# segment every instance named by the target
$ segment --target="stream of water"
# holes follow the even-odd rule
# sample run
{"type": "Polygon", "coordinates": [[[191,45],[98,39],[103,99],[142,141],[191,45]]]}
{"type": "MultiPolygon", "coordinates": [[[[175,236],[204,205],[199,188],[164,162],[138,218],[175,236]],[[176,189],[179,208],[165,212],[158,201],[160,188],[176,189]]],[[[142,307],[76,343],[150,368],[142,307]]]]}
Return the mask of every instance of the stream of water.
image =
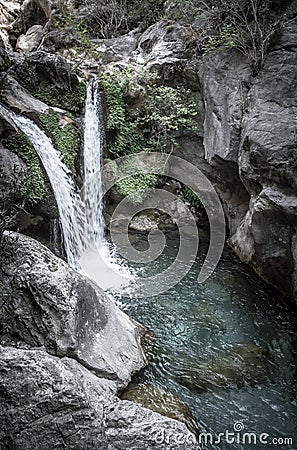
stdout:
{"type": "MultiPolygon", "coordinates": [[[[164,294],[146,299],[134,299],[132,295],[121,299],[125,311],[131,316],[153,330],[157,338],[156,352],[150,365],[134,378],[137,383],[148,383],[175,394],[188,404],[195,416],[200,430],[205,430],[212,434],[214,440],[227,430],[234,433],[234,424],[240,423],[246,432],[254,432],[259,436],[264,433],[268,434],[267,442],[271,442],[273,438],[284,439],[288,437],[294,440],[293,445],[270,445],[266,447],[297,450],[297,433],[296,346],[297,342],[296,325],[296,315],[293,308],[287,304],[287,300],[263,283],[246,266],[241,264],[227,248],[214,274],[203,284],[197,284],[197,277],[207,250],[208,235],[205,227],[200,232],[202,249],[193,267],[184,280],[164,294]],[[216,359],[216,355],[223,355],[231,349],[240,347],[249,349],[260,348],[268,355],[267,373],[259,374],[259,370],[265,370],[259,361],[251,370],[254,382],[237,386],[239,374],[230,374],[232,383],[221,388],[221,379],[217,385],[213,384],[204,389],[206,380],[198,386],[195,378],[197,369],[200,377],[204,369],[206,377],[217,379],[222,373],[226,374],[223,357],[216,359]],[[185,372],[189,378],[185,384],[185,372]],[[210,370],[214,372],[210,377],[210,370]]],[[[142,267],[142,276],[150,276],[167,268],[176,256],[179,244],[178,236],[171,232],[167,237],[165,252],[155,261],[142,267]]],[[[212,447],[222,450],[251,448],[255,449],[266,448],[257,441],[256,445],[231,444],[226,441],[212,447]]],[[[148,245],[146,236],[134,234],[129,237],[138,250],[145,250],[148,245]]]]}

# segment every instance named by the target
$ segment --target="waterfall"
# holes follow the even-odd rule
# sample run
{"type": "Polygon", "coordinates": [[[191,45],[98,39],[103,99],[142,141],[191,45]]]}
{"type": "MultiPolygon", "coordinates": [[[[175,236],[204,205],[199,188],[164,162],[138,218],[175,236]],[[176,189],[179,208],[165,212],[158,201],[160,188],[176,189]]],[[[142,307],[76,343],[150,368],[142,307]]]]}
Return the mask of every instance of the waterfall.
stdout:
{"type": "Polygon", "coordinates": [[[0,29],[0,37],[3,43],[5,51],[8,53],[13,53],[13,49],[10,43],[9,35],[7,31],[3,29],[0,29]]]}
{"type": "Polygon", "coordinates": [[[85,207],[85,215],[89,230],[90,248],[92,240],[98,246],[104,245],[104,223],[103,212],[101,168],[101,163],[104,140],[103,113],[102,109],[99,81],[91,79],[87,86],[84,123],[84,150],[83,154],[84,170],[84,183],[83,196],[85,207]]]}
{"type": "Polygon", "coordinates": [[[60,152],[56,150],[51,140],[33,121],[28,118],[15,113],[8,109],[0,105],[0,115],[5,118],[8,122],[16,127],[27,136],[37,153],[42,163],[50,181],[56,200],[63,232],[64,242],[68,262],[73,268],[77,268],[79,258],[83,253],[87,246],[85,231],[84,210],[84,206],[78,194],[71,177],[70,171],[63,162],[60,152]]]}
{"type": "Polygon", "coordinates": [[[67,258],[69,265],[75,269],[83,272],[91,278],[99,285],[106,289],[111,288],[116,289],[126,285],[131,275],[112,257],[112,250],[104,238],[104,226],[102,196],[101,163],[104,133],[103,124],[103,114],[99,89],[99,82],[91,79],[87,87],[84,123],[84,186],[81,197],[71,177],[71,173],[63,162],[60,152],[56,150],[50,138],[31,120],[13,112],[0,104],[0,115],[14,127],[25,133],[36,151],[44,167],[52,187],[58,207],[63,236],[63,240],[67,258]]]}

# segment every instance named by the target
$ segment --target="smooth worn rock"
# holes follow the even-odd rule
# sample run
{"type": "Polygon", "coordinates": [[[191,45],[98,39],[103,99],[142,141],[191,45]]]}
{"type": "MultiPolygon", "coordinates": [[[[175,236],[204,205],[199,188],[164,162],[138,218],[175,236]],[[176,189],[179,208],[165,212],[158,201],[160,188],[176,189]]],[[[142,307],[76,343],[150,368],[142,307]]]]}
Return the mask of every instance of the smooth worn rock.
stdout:
{"type": "Polygon", "coordinates": [[[246,344],[235,347],[229,349],[212,356],[210,360],[205,360],[198,362],[196,367],[183,366],[177,378],[180,383],[192,390],[200,392],[214,391],[222,389],[228,389],[240,388],[247,385],[255,385],[260,383],[264,383],[269,380],[269,375],[270,363],[268,357],[268,352],[256,345],[252,344],[246,344]]]}
{"type": "Polygon", "coordinates": [[[18,38],[16,46],[16,50],[20,51],[21,53],[26,54],[31,52],[37,50],[42,40],[44,34],[44,30],[42,25],[34,25],[28,29],[26,33],[22,35],[18,38]]]}
{"type": "Polygon", "coordinates": [[[41,101],[37,99],[24,88],[11,76],[7,74],[0,89],[0,97],[3,102],[11,108],[21,113],[42,113],[48,110],[49,108],[46,104],[41,101]]]}
{"type": "Polygon", "coordinates": [[[146,361],[140,342],[142,330],[114,305],[99,287],[83,276],[69,268],[67,264],[55,256],[46,248],[34,240],[16,233],[5,233],[1,254],[2,286],[15,293],[9,302],[2,304],[2,321],[7,317],[11,318],[6,324],[8,336],[15,335],[31,346],[44,346],[49,353],[61,356],[71,356],[100,376],[117,381],[118,386],[126,385],[130,381],[131,373],[135,372],[145,365],[146,361]]]}

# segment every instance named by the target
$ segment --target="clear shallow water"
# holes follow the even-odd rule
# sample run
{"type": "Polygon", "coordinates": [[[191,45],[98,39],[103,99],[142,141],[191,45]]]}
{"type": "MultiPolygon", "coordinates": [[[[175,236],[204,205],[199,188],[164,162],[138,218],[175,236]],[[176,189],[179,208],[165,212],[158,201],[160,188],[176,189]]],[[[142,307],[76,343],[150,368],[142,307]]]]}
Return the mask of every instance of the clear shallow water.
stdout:
{"type": "MultiPolygon", "coordinates": [[[[136,299],[131,296],[121,296],[122,308],[131,316],[153,330],[157,338],[155,354],[150,365],[137,376],[135,381],[149,383],[169,391],[178,396],[188,404],[196,418],[200,429],[204,429],[215,436],[228,430],[234,433],[234,424],[239,421],[245,426],[245,432],[266,433],[270,436],[264,439],[269,443],[275,438],[293,438],[293,445],[262,445],[258,440],[256,445],[242,444],[242,440],[238,443],[229,443],[225,441],[214,447],[222,450],[237,449],[283,448],[293,450],[297,450],[297,429],[296,348],[297,344],[296,323],[296,311],[278,294],[259,280],[247,267],[236,260],[227,248],[214,274],[202,285],[197,284],[197,277],[207,249],[207,231],[202,234],[202,242],[196,263],[183,281],[169,291],[158,296],[145,299],[136,299]],[[240,388],[222,389],[201,393],[183,386],[178,379],[184,368],[197,367],[204,361],[212,362],[216,353],[243,344],[256,344],[268,350],[271,363],[268,372],[268,380],[264,383],[240,388]]],[[[167,244],[162,256],[152,263],[141,267],[142,276],[150,276],[168,267],[177,253],[179,244],[178,235],[170,232],[167,236],[167,244]]],[[[145,250],[148,244],[145,236],[133,234],[130,239],[136,248],[145,250]]]]}

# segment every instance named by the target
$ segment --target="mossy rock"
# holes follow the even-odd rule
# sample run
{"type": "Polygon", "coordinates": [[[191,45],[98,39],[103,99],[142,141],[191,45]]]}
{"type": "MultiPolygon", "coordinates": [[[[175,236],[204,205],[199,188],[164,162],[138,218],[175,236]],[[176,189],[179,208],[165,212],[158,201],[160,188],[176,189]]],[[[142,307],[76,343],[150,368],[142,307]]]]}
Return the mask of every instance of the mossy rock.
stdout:
{"type": "Polygon", "coordinates": [[[162,415],[181,422],[185,424],[190,431],[195,434],[198,431],[195,419],[189,407],[179,398],[170,392],[166,392],[153,385],[147,383],[141,384],[137,384],[131,383],[121,395],[121,399],[131,401],[138,403],[144,407],[162,415]]]}
{"type": "Polygon", "coordinates": [[[192,390],[200,392],[214,391],[222,389],[228,389],[241,388],[245,386],[252,386],[264,383],[268,381],[270,377],[270,364],[268,351],[254,344],[244,344],[218,353],[209,360],[202,360],[197,367],[191,367],[188,365],[183,366],[177,378],[178,382],[192,390]]]}
{"type": "Polygon", "coordinates": [[[66,114],[63,116],[54,110],[50,108],[47,112],[40,114],[38,118],[42,126],[46,132],[51,138],[55,146],[61,153],[63,157],[63,161],[70,170],[75,171],[75,160],[80,148],[80,137],[76,128],[73,120],[70,116],[66,114]]]}

